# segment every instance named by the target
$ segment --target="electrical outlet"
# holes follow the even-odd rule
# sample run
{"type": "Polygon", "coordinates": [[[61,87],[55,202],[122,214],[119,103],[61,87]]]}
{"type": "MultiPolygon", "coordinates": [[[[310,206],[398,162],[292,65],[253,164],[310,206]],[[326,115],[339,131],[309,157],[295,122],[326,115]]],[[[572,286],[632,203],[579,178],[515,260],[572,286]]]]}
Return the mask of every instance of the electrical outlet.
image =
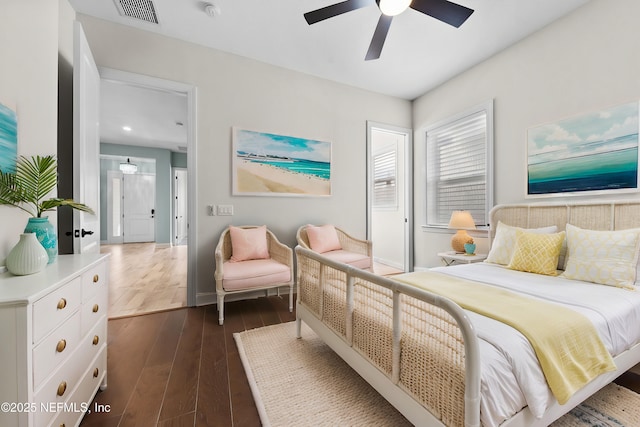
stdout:
{"type": "Polygon", "coordinates": [[[217,208],[217,213],[218,215],[231,216],[234,214],[233,207],[233,205],[218,205],[217,208]]]}
{"type": "Polygon", "coordinates": [[[216,210],[214,205],[207,205],[207,215],[210,216],[215,216],[216,214],[216,210]]]}

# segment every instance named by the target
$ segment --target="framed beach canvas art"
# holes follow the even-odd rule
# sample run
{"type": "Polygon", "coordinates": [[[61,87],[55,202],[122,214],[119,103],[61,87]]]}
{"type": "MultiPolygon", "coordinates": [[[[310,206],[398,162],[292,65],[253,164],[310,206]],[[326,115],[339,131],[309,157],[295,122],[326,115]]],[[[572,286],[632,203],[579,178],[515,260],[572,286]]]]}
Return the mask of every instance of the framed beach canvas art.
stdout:
{"type": "Polygon", "coordinates": [[[17,116],[15,110],[0,102],[0,169],[4,172],[15,172],[17,159],[17,116]]]}
{"type": "Polygon", "coordinates": [[[606,192],[629,192],[638,190],[639,102],[625,104],[535,127],[528,130],[527,187],[527,197],[579,195],[606,192]]]}
{"type": "Polygon", "coordinates": [[[331,196],[331,143],[315,140],[243,129],[233,127],[232,170],[232,195],[269,196],[331,196]]]}

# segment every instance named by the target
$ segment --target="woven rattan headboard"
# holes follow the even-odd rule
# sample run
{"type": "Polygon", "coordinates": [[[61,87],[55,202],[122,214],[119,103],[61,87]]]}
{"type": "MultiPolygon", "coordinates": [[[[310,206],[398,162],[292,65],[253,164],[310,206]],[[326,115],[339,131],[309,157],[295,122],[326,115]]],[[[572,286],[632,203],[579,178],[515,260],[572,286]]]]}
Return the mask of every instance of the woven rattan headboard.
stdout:
{"type": "Polygon", "coordinates": [[[495,229],[499,221],[509,225],[527,228],[535,228],[556,225],[559,231],[564,230],[567,223],[586,229],[597,230],[616,230],[632,228],[640,228],[640,200],[612,200],[599,202],[553,203],[507,204],[495,206],[490,213],[490,229],[489,238],[491,242],[495,234],[495,229]]]}

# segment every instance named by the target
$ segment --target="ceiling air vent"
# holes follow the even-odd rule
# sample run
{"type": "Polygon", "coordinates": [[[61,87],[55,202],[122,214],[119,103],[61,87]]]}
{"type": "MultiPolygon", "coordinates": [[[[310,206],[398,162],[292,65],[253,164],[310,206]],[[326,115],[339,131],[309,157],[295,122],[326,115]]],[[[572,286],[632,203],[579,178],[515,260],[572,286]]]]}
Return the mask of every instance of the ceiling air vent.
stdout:
{"type": "Polygon", "coordinates": [[[155,7],[151,0],[115,0],[115,2],[121,15],[144,21],[153,24],[159,24],[159,23],[155,7]]]}

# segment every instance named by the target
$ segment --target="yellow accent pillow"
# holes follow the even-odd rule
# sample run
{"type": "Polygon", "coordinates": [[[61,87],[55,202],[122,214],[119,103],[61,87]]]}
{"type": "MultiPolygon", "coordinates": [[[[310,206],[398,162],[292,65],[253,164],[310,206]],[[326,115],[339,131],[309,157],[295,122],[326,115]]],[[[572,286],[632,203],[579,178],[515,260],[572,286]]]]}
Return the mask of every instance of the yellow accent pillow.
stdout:
{"type": "Polygon", "coordinates": [[[568,224],[566,228],[567,236],[567,260],[563,277],[570,279],[586,281],[611,286],[633,289],[636,280],[640,242],[640,229],[634,229],[611,231],[605,231],[587,230],[568,224]]]}
{"type": "Polygon", "coordinates": [[[505,224],[499,221],[496,228],[496,234],[491,244],[491,248],[486,260],[486,262],[504,265],[508,265],[510,262],[512,257],[516,239],[516,230],[521,230],[533,233],[542,234],[554,233],[557,232],[557,226],[551,226],[533,229],[525,229],[505,224]]]}
{"type": "Polygon", "coordinates": [[[508,268],[521,271],[554,276],[557,275],[557,270],[558,260],[565,236],[565,232],[549,234],[541,234],[526,232],[523,230],[516,230],[516,240],[513,255],[509,264],[508,268]]]}

